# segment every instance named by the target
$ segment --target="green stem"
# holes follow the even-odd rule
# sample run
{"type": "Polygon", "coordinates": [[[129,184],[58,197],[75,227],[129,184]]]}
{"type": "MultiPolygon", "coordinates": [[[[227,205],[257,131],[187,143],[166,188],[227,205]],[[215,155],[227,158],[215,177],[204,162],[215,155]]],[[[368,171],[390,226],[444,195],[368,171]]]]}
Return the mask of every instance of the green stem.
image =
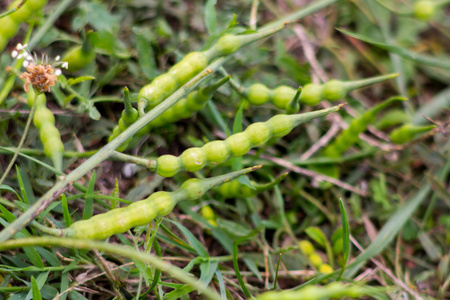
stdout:
{"type": "Polygon", "coordinates": [[[410,132],[412,132],[413,134],[424,133],[422,132],[427,132],[437,127],[435,126],[437,125],[429,125],[427,126],[415,126],[411,128],[410,127],[410,132]]]}
{"type": "Polygon", "coordinates": [[[156,256],[137,251],[129,247],[110,244],[90,240],[49,237],[40,237],[36,238],[29,238],[9,240],[0,244],[0,250],[4,250],[27,247],[31,247],[42,246],[40,247],[52,246],[90,250],[95,249],[115,255],[129,258],[129,259],[141,261],[153,266],[167,273],[175,279],[183,283],[190,285],[202,293],[206,298],[217,300],[222,298],[217,293],[210,288],[206,286],[196,278],[190,274],[164,261],[156,256]]]}
{"type": "Polygon", "coordinates": [[[218,89],[223,85],[229,81],[231,80],[231,75],[228,75],[223,78],[212,84],[207,86],[208,87],[203,88],[203,92],[204,94],[208,94],[212,93],[218,89]]]}
{"type": "Polygon", "coordinates": [[[253,187],[255,188],[258,193],[264,191],[268,190],[277,185],[288,175],[288,172],[284,173],[274,180],[270,182],[264,184],[252,183],[253,187]]]}
{"type": "Polygon", "coordinates": [[[1,14],[0,13],[0,18],[6,17],[7,16],[15,12],[21,8],[26,2],[28,0],[22,0],[18,5],[7,11],[1,14]]]}
{"type": "Polygon", "coordinates": [[[340,0],[317,0],[319,1],[314,1],[309,5],[298,10],[290,14],[275,21],[269,23],[261,27],[260,26],[260,30],[267,30],[275,28],[287,22],[292,22],[298,20],[316,12],[323,8],[324,8],[339,1],[340,0]]]}
{"type": "Polygon", "coordinates": [[[333,112],[339,111],[342,107],[346,105],[346,103],[345,103],[325,109],[315,111],[311,112],[294,115],[292,115],[292,119],[293,127],[296,127],[303,123],[305,123],[313,119],[322,117],[327,115],[333,112]]]}
{"type": "Polygon", "coordinates": [[[225,62],[226,58],[220,58],[208,66],[208,68],[199,74],[146,114],[140,118],[117,137],[105,146],[94,155],[56,184],[24,213],[0,233],[0,241],[4,241],[10,238],[24,227],[37,216],[56,199],[67,190],[79,179],[102,162],[108,159],[116,149],[146,125],[160,115],[167,109],[173,105],[191,91],[199,84],[205,80],[225,62]]]}
{"type": "Polygon", "coordinates": [[[374,77],[369,78],[360,80],[342,82],[342,83],[344,87],[347,92],[364,87],[378,83],[383,81],[392,79],[397,77],[400,75],[397,73],[394,73],[390,74],[374,77]]]}
{"type": "Polygon", "coordinates": [[[30,113],[28,116],[27,122],[21,139],[12,159],[11,160],[3,175],[0,180],[0,186],[3,183],[10,171],[15,162],[24,143],[26,139],[27,134],[33,118],[36,107],[37,99],[38,94],[35,94],[33,105],[31,109],[30,113]]]}
{"type": "Polygon", "coordinates": [[[110,156],[110,160],[111,159],[134,164],[143,166],[151,171],[155,171],[156,169],[156,160],[147,159],[135,156],[124,154],[116,151],[110,156]]]}
{"type": "Polygon", "coordinates": [[[380,111],[388,106],[392,103],[396,101],[407,101],[408,99],[403,97],[397,96],[393,97],[392,97],[381,103],[375,106],[364,113],[363,115],[370,114],[373,116],[374,116],[380,112],[380,111]]]}

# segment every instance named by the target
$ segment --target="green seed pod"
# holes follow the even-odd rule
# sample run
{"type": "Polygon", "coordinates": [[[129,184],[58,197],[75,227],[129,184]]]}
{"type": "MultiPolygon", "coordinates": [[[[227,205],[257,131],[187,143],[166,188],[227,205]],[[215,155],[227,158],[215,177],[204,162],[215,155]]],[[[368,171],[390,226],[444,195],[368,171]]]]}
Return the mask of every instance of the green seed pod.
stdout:
{"type": "Polygon", "coordinates": [[[411,118],[409,114],[407,114],[404,110],[400,109],[392,109],[389,111],[380,119],[374,124],[374,127],[380,130],[383,130],[391,127],[409,122],[410,122],[411,118]]]}
{"type": "Polygon", "coordinates": [[[40,130],[43,125],[43,124],[47,124],[49,123],[54,125],[55,123],[55,119],[53,113],[45,106],[38,106],[36,110],[33,119],[33,124],[34,124],[36,128],[40,130]]]}
{"type": "MultiPolygon", "coordinates": [[[[30,19],[33,13],[33,9],[28,5],[24,5],[17,10],[17,11],[12,14],[11,13],[11,18],[15,20],[19,24],[26,21],[30,19]]],[[[15,0],[9,7],[9,9],[16,7],[23,1],[21,0],[15,0]]]]}
{"type": "Polygon", "coordinates": [[[278,87],[273,90],[272,103],[279,109],[285,110],[287,106],[288,103],[294,98],[296,94],[296,90],[290,87],[282,85],[278,87]]]}
{"type": "MultiPolygon", "coordinates": [[[[395,101],[404,101],[408,99],[400,97],[393,97],[370,109],[357,118],[353,119],[348,128],[341,132],[341,134],[332,142],[321,151],[321,156],[326,157],[338,158],[359,140],[358,135],[366,130],[369,124],[373,122],[380,111],[395,101]]],[[[319,165],[314,165],[310,168],[315,171],[334,178],[339,178],[339,170],[336,164],[323,164],[319,165]]]]}
{"type": "Polygon", "coordinates": [[[171,212],[176,204],[181,201],[186,201],[198,199],[202,196],[210,189],[218,185],[260,168],[260,165],[228,174],[207,179],[190,179],[183,184],[180,189],[174,192],[157,192],[145,199],[131,204],[129,206],[115,209],[103,214],[97,215],[89,219],[79,221],[74,223],[68,228],[61,230],[61,235],[66,237],[90,239],[105,239],[112,235],[125,232],[133,227],[149,224],[154,218],[164,216],[171,212]]]}
{"type": "Polygon", "coordinates": [[[434,15],[436,11],[436,6],[434,2],[433,1],[425,0],[420,0],[416,2],[415,3],[413,9],[413,13],[416,18],[423,21],[427,21],[431,19],[434,15]]]}
{"type": "Polygon", "coordinates": [[[250,182],[253,187],[253,189],[246,185],[242,184],[237,180],[225,183],[218,188],[217,191],[224,199],[243,197],[246,198],[253,197],[259,193],[271,189],[282,181],[287,175],[287,173],[284,173],[274,180],[268,183],[262,184],[257,183],[253,181],[250,182]]]}
{"type": "Polygon", "coordinates": [[[308,257],[310,261],[315,267],[320,267],[318,266],[322,265],[323,261],[321,257],[316,253],[311,253],[308,257]]]}
{"type": "Polygon", "coordinates": [[[207,160],[207,161],[213,165],[219,164],[225,161],[229,158],[230,152],[228,145],[225,141],[213,141],[206,144],[202,147],[206,154],[207,160]]]}
{"type": "Polygon", "coordinates": [[[249,87],[246,93],[246,97],[252,105],[262,105],[270,101],[272,97],[271,93],[273,92],[268,88],[262,84],[256,83],[258,84],[254,84],[249,87]]]}
{"type": "Polygon", "coordinates": [[[63,56],[62,61],[67,62],[68,64],[68,72],[75,72],[80,70],[84,68],[90,64],[95,59],[96,55],[95,51],[91,48],[90,50],[84,50],[83,46],[75,46],[67,51],[63,56]]]}
{"type": "Polygon", "coordinates": [[[46,106],[46,98],[45,94],[39,94],[38,93],[37,98],[36,97],[36,95],[33,89],[30,89],[28,93],[27,94],[27,102],[30,107],[32,107],[35,100],[35,97],[36,99],[36,107],[46,106]]]}
{"type": "Polygon", "coordinates": [[[172,177],[180,171],[181,167],[180,161],[179,158],[171,155],[163,155],[157,159],[157,171],[160,176],[167,177],[172,177]]]}
{"type": "Polygon", "coordinates": [[[207,156],[205,152],[202,148],[189,148],[182,153],[180,157],[185,170],[189,172],[194,172],[199,170],[205,167],[207,160],[207,156]]]}
{"type": "Polygon", "coordinates": [[[209,153],[214,159],[213,161],[208,160],[208,153],[215,147],[216,143],[212,146],[206,145],[200,148],[194,148],[184,151],[179,160],[177,157],[166,155],[162,158],[158,158],[156,170],[159,175],[166,177],[173,176],[177,172],[182,170],[193,171],[199,170],[205,166],[214,164],[226,157],[238,156],[242,156],[248,152],[252,147],[260,146],[274,136],[272,130],[276,129],[277,136],[281,133],[287,134],[295,127],[304,122],[308,121],[317,117],[321,117],[340,109],[343,105],[339,105],[331,108],[303,114],[293,115],[281,115],[274,117],[279,123],[275,123],[273,119],[263,123],[257,123],[250,125],[245,131],[232,135],[222,142],[227,144],[224,148],[222,144],[222,150],[227,150],[226,156],[223,152],[216,157],[209,153]],[[283,125],[288,127],[282,127],[283,125]]]}
{"type": "Polygon", "coordinates": [[[299,102],[306,105],[315,105],[322,101],[323,97],[323,86],[318,84],[308,84],[303,87],[302,92],[300,95],[299,102]]]}
{"type": "Polygon", "coordinates": [[[396,129],[391,132],[390,137],[391,141],[396,144],[404,144],[411,141],[418,135],[427,132],[437,127],[435,125],[423,126],[415,126],[411,124],[408,123],[396,129]]]}
{"type": "Polygon", "coordinates": [[[329,274],[333,272],[334,271],[332,267],[328,264],[325,263],[321,264],[318,268],[319,272],[323,273],[324,274],[329,274]]]}
{"type": "Polygon", "coordinates": [[[345,97],[347,93],[347,91],[342,83],[342,81],[336,80],[331,80],[324,84],[323,95],[323,97],[328,100],[333,101],[341,99],[345,97]]]}
{"type": "Polygon", "coordinates": [[[40,139],[42,143],[45,146],[48,142],[49,144],[49,140],[53,138],[57,138],[60,139],[60,133],[58,129],[51,123],[44,123],[39,131],[40,135],[40,139]]]}
{"type": "Polygon", "coordinates": [[[308,255],[309,255],[315,252],[315,251],[314,247],[310,241],[306,240],[301,240],[303,241],[298,242],[298,245],[303,254],[308,255]]]}

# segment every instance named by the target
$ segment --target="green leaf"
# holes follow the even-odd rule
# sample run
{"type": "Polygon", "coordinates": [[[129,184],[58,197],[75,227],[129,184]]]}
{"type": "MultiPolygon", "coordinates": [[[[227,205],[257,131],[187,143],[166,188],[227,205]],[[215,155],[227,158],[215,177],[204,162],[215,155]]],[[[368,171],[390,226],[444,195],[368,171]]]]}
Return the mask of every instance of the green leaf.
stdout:
{"type": "Polygon", "coordinates": [[[83,214],[82,219],[85,220],[91,218],[93,215],[93,197],[91,196],[94,192],[96,174],[95,169],[92,174],[92,176],[88,186],[88,188],[85,194],[85,202],[83,214]]]}
{"type": "Polygon", "coordinates": [[[7,185],[2,184],[1,186],[0,184],[0,191],[3,190],[13,193],[18,197],[19,201],[24,202],[18,193],[11,187],[7,185]]]}
{"type": "Polygon", "coordinates": [[[324,248],[325,248],[326,244],[328,241],[321,229],[315,226],[312,226],[305,229],[305,233],[318,244],[324,248]]]}
{"type": "Polygon", "coordinates": [[[91,106],[89,109],[89,117],[94,120],[100,120],[101,115],[100,114],[96,107],[95,106],[91,106]]]}
{"type": "Polygon", "coordinates": [[[144,34],[145,29],[134,27],[133,31],[136,35],[137,39],[136,43],[136,47],[138,55],[139,66],[143,73],[146,77],[148,79],[154,78],[157,74],[157,69],[156,65],[155,56],[153,49],[151,45],[151,40],[146,37],[152,33],[148,30],[148,34],[144,34]]]}
{"type": "Polygon", "coordinates": [[[96,32],[90,33],[91,42],[94,47],[104,50],[110,54],[114,53],[116,42],[116,37],[111,33],[107,31],[98,31],[100,32],[96,32]]]}
{"type": "Polygon", "coordinates": [[[233,264],[236,276],[243,291],[247,298],[252,298],[252,296],[248,290],[242,277],[239,270],[238,261],[238,248],[239,244],[250,239],[254,237],[265,228],[263,226],[259,226],[253,230],[246,236],[237,240],[233,245],[233,250],[232,254],[233,258],[233,264]]]}
{"type": "Polygon", "coordinates": [[[214,36],[217,30],[217,26],[216,13],[215,7],[217,2],[217,0],[207,0],[206,4],[205,5],[205,14],[204,16],[205,20],[205,24],[207,31],[210,36],[214,36]]]}
{"type": "Polygon", "coordinates": [[[415,53],[409,50],[395,45],[387,44],[374,40],[366,36],[348,31],[341,29],[336,29],[339,31],[349,36],[373,45],[390,52],[398,55],[404,58],[418,63],[440,68],[450,69],[450,58],[446,57],[436,57],[415,53]]]}
{"type": "Polygon", "coordinates": [[[119,15],[115,15],[111,14],[108,8],[105,4],[102,4],[94,2],[82,2],[79,6],[82,11],[86,14],[86,19],[96,30],[100,31],[102,30],[106,31],[111,32],[120,25],[121,18],[119,15]]]}
{"type": "Polygon", "coordinates": [[[350,235],[347,216],[344,203],[343,203],[342,199],[339,199],[339,203],[341,214],[342,225],[343,231],[343,249],[344,259],[342,268],[337,280],[338,282],[344,272],[348,259],[350,252],[350,235]]]}
{"type": "Polygon", "coordinates": [[[63,195],[62,193],[61,197],[61,201],[63,210],[63,214],[66,228],[67,228],[73,223],[71,217],[68,206],[67,199],[64,193],[63,195]]]}
{"type": "Polygon", "coordinates": [[[32,299],[37,300],[42,300],[42,295],[41,297],[40,289],[33,275],[31,278],[32,295],[32,299]]]}
{"type": "Polygon", "coordinates": [[[69,86],[77,84],[82,82],[91,80],[95,80],[95,77],[93,76],[79,76],[81,77],[73,78],[68,79],[67,84],[69,86]]]}
{"type": "Polygon", "coordinates": [[[198,255],[205,258],[209,257],[208,251],[207,251],[201,243],[187,228],[180,224],[171,220],[167,220],[177,226],[179,230],[183,233],[189,243],[195,250],[198,255]]]}

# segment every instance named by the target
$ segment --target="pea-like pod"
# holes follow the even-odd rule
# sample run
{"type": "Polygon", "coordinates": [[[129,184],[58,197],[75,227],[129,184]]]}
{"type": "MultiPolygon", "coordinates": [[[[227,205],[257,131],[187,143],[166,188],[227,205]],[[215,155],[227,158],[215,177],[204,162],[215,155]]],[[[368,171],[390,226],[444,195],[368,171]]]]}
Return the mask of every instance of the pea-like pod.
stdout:
{"type": "MultiPolygon", "coordinates": [[[[218,225],[216,221],[216,215],[214,211],[209,205],[204,205],[200,210],[201,215],[206,219],[209,224],[215,227],[218,227],[218,225]]],[[[229,182],[224,183],[225,184],[229,182]]]]}
{"type": "Polygon", "coordinates": [[[205,179],[190,179],[183,183],[179,190],[172,192],[157,192],[143,200],[135,202],[126,207],[118,208],[110,211],[106,213],[97,215],[89,219],[75,222],[69,227],[61,230],[61,236],[76,238],[99,239],[105,239],[112,235],[125,232],[133,227],[149,224],[155,218],[164,216],[170,213],[178,202],[194,200],[201,198],[207,191],[214,187],[260,168],[263,165],[260,165],[223,175],[205,179]]]}
{"type": "Polygon", "coordinates": [[[327,285],[309,285],[295,290],[279,291],[272,291],[261,294],[256,297],[256,300],[290,300],[297,299],[308,300],[335,299],[339,299],[348,297],[356,299],[367,295],[370,296],[383,290],[377,288],[358,285],[345,285],[340,282],[334,282],[327,285]]]}
{"type": "MultiPolygon", "coordinates": [[[[342,81],[333,79],[324,84],[307,84],[303,86],[298,101],[300,104],[309,105],[317,105],[320,101],[325,100],[335,101],[343,98],[351,91],[368,86],[397,77],[397,73],[385,75],[353,81],[342,81]]],[[[261,105],[270,102],[274,104],[279,109],[288,111],[289,105],[296,94],[297,90],[288,86],[280,86],[272,90],[259,83],[256,83],[245,89],[241,92],[248,100],[252,105],[261,105]]]]}
{"type": "Polygon", "coordinates": [[[158,174],[164,177],[171,177],[181,171],[195,172],[203,168],[208,165],[214,165],[222,163],[232,157],[242,156],[248,152],[251,148],[260,146],[266,143],[271,138],[276,137],[281,137],[288,134],[292,129],[301,124],[315,118],[324,116],[339,110],[344,105],[341,105],[330,108],[302,114],[290,115],[277,115],[265,122],[252,123],[245,131],[232,135],[225,140],[221,141],[213,141],[208,143],[201,147],[196,147],[187,149],[178,157],[171,155],[164,155],[158,158],[156,162],[156,170],[158,174]]]}
{"type": "MultiPolygon", "coordinates": [[[[110,135],[109,140],[110,141],[111,141],[115,138],[138,119],[139,115],[137,110],[132,106],[128,88],[126,86],[124,89],[124,109],[120,118],[118,124],[114,129],[112,134],[110,135]]],[[[119,149],[126,149],[126,146],[123,145],[117,150],[120,151],[119,149]]]]}
{"type": "Polygon", "coordinates": [[[185,98],[180,99],[176,104],[168,109],[159,116],[152,121],[142,130],[138,132],[137,136],[147,133],[153,128],[157,128],[163,126],[167,124],[174,123],[180,120],[192,117],[194,113],[203,109],[211,98],[215,91],[219,88],[224,84],[230,80],[231,76],[227,76],[213,84],[201,88],[197,91],[190,92],[185,98]]]}
{"type": "Polygon", "coordinates": [[[284,173],[272,181],[264,184],[260,184],[253,181],[251,182],[253,189],[246,185],[242,184],[237,180],[232,181],[225,183],[218,188],[217,191],[224,199],[227,199],[241,197],[246,197],[244,198],[252,197],[264,191],[268,190],[272,188],[278,184],[286,177],[288,173],[284,173]]]}
{"type": "Polygon", "coordinates": [[[36,100],[36,109],[33,118],[33,123],[39,132],[40,139],[44,147],[44,151],[47,157],[51,158],[56,169],[60,171],[62,170],[62,164],[64,148],[59,131],[55,126],[55,118],[52,112],[46,106],[46,98],[45,94],[40,94],[36,95],[33,89],[30,89],[27,96],[28,98],[28,102],[31,106],[36,100]]]}
{"type": "MultiPolygon", "coordinates": [[[[359,140],[359,134],[365,131],[369,125],[375,121],[378,113],[392,103],[396,101],[404,101],[408,99],[401,97],[392,97],[370,109],[357,118],[354,118],[347,129],[343,130],[338,137],[320,152],[320,155],[324,157],[337,158],[339,157],[359,140]]],[[[330,177],[337,178],[339,177],[339,170],[337,164],[323,164],[317,165],[310,166],[312,170],[319,172],[330,177]]]]}
{"type": "Polygon", "coordinates": [[[284,25],[273,30],[267,30],[252,34],[235,35],[227,34],[222,37],[208,50],[200,52],[192,52],[188,54],[179,62],[170,68],[168,72],[155,78],[151,83],[143,87],[139,93],[139,111],[146,112],[154,107],[206,68],[210,62],[222,56],[231,54],[248,44],[268,36],[274,33],[284,27],[284,25]]]}
{"type": "Polygon", "coordinates": [[[410,122],[411,118],[411,116],[402,109],[391,109],[380,118],[373,126],[377,129],[382,130],[398,125],[410,122]]]}
{"type": "Polygon", "coordinates": [[[413,140],[418,135],[422,133],[425,133],[437,127],[435,125],[421,126],[416,126],[412,124],[409,123],[393,130],[390,134],[390,138],[393,143],[398,144],[404,144],[413,140]]]}
{"type": "Polygon", "coordinates": [[[69,63],[67,70],[70,72],[75,72],[80,70],[88,66],[91,62],[95,60],[96,54],[90,40],[90,33],[88,33],[86,37],[81,46],[75,46],[66,51],[63,55],[62,61],[69,63]]]}
{"type": "MultiPolygon", "coordinates": [[[[22,22],[30,20],[35,14],[41,13],[46,4],[47,4],[48,0],[27,0],[18,10],[7,16],[0,19],[0,53],[4,49],[10,39],[14,37],[18,32],[20,28],[22,22]]],[[[22,0],[16,0],[9,6],[9,10],[12,9],[22,2],[22,0]]]]}

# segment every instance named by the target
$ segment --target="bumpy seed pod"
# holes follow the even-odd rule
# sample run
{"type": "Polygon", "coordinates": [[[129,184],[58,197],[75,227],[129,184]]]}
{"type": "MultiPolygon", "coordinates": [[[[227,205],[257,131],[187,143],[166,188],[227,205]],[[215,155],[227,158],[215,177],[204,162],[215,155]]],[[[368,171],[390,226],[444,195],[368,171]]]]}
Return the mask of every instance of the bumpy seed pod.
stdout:
{"type": "MultiPolygon", "coordinates": [[[[359,117],[352,120],[348,128],[341,132],[341,133],[335,140],[322,150],[321,156],[326,157],[335,158],[339,157],[359,140],[359,134],[363,132],[367,129],[368,125],[374,122],[378,113],[383,109],[395,101],[404,101],[408,99],[400,97],[393,97],[370,109],[364,113],[359,117]]],[[[333,164],[323,164],[311,166],[311,169],[326,175],[330,177],[337,178],[339,177],[339,170],[337,165],[333,164]]]]}
{"type": "MultiPolygon", "coordinates": [[[[335,101],[343,98],[351,91],[397,77],[397,73],[353,81],[349,81],[331,80],[322,85],[318,84],[308,84],[303,87],[299,96],[298,101],[300,104],[309,105],[317,105],[320,101],[325,100],[335,101]]],[[[270,102],[274,104],[278,109],[285,110],[289,110],[291,101],[295,98],[297,91],[296,89],[286,86],[280,86],[272,90],[261,84],[256,83],[241,92],[248,100],[253,105],[261,105],[270,102]]]]}
{"type": "Polygon", "coordinates": [[[416,126],[408,123],[400,127],[393,130],[390,134],[390,138],[393,143],[398,144],[404,144],[411,141],[418,135],[427,132],[437,127],[435,125],[423,126],[416,126]]]}
{"type": "Polygon", "coordinates": [[[408,123],[411,119],[410,115],[405,112],[404,110],[400,109],[391,109],[391,110],[384,114],[374,125],[375,129],[383,130],[391,127],[394,126],[406,123],[408,123]]]}
{"type": "Polygon", "coordinates": [[[277,115],[265,122],[260,122],[252,124],[244,131],[230,136],[225,141],[213,141],[206,144],[202,147],[196,147],[187,149],[178,157],[171,155],[164,155],[158,158],[156,162],[156,170],[158,174],[164,177],[171,177],[181,171],[195,172],[203,168],[208,165],[216,165],[221,163],[232,157],[242,156],[248,152],[251,148],[260,146],[266,143],[271,137],[281,137],[288,134],[294,128],[300,124],[315,118],[324,116],[340,109],[342,105],[303,114],[291,115],[277,115]]]}
{"type": "Polygon", "coordinates": [[[53,114],[46,106],[46,98],[45,94],[40,94],[36,95],[33,89],[30,89],[27,96],[29,105],[33,105],[33,102],[36,101],[36,109],[33,118],[33,123],[39,131],[40,139],[44,147],[44,151],[47,157],[51,158],[56,169],[62,172],[62,164],[64,149],[59,130],[55,126],[55,118],[53,114]]]}
{"type": "Polygon", "coordinates": [[[88,66],[91,62],[95,60],[96,54],[92,45],[90,38],[90,33],[88,33],[86,37],[81,46],[76,46],[69,49],[63,56],[63,61],[68,62],[68,72],[75,72],[80,70],[88,66]]]}
{"type": "Polygon", "coordinates": [[[139,111],[146,112],[153,108],[179,88],[185,84],[208,66],[208,64],[219,57],[231,54],[248,44],[268,36],[274,33],[285,26],[273,30],[269,30],[252,34],[236,35],[227,34],[222,37],[208,50],[200,52],[192,52],[188,54],[179,62],[170,68],[168,72],[155,78],[151,83],[143,87],[139,93],[139,111]]]}
{"type": "Polygon", "coordinates": [[[326,274],[331,273],[333,272],[333,268],[329,265],[325,263],[323,263],[322,258],[317,254],[313,245],[307,240],[303,240],[297,243],[302,253],[307,256],[312,265],[316,267],[319,271],[320,272],[326,274]]]}
{"type": "Polygon", "coordinates": [[[205,179],[190,179],[183,183],[180,189],[174,192],[157,192],[143,200],[135,202],[126,207],[114,209],[106,213],[97,215],[89,219],[75,222],[70,227],[61,230],[61,236],[77,238],[98,239],[105,239],[112,235],[122,233],[133,227],[145,225],[149,223],[155,218],[164,216],[170,213],[178,202],[194,200],[201,198],[207,191],[216,186],[260,168],[263,165],[259,165],[224,175],[205,179]]]}
{"type": "Polygon", "coordinates": [[[435,13],[436,11],[436,6],[434,2],[435,1],[424,0],[420,0],[416,2],[415,3],[413,9],[413,13],[416,18],[423,21],[427,21],[431,19],[435,13]]]}
{"type": "Polygon", "coordinates": [[[194,91],[188,94],[186,98],[181,99],[173,106],[168,109],[137,133],[138,136],[148,133],[151,129],[156,128],[163,126],[167,124],[174,123],[180,120],[192,117],[196,112],[201,110],[205,107],[212,96],[222,85],[229,81],[231,77],[227,76],[213,84],[201,88],[197,91],[194,91]]]}
{"type": "MultiPolygon", "coordinates": [[[[21,23],[30,20],[35,15],[41,13],[46,4],[47,4],[48,0],[27,0],[18,10],[11,14],[7,16],[0,19],[0,52],[3,51],[9,40],[17,34],[20,28],[21,23]]],[[[20,4],[22,0],[15,0],[9,7],[9,11],[15,7],[20,4]]]]}
{"type": "MultiPolygon", "coordinates": [[[[202,216],[206,219],[209,224],[215,227],[218,227],[218,225],[216,221],[216,215],[214,211],[209,205],[206,205],[202,207],[200,211],[202,216]]],[[[229,182],[224,183],[225,184],[229,182]]]]}
{"type": "Polygon", "coordinates": [[[272,291],[261,294],[256,297],[256,300],[292,300],[296,299],[307,300],[335,299],[340,299],[346,297],[355,298],[359,298],[366,295],[372,295],[380,290],[375,288],[356,285],[355,286],[345,285],[340,282],[334,282],[327,285],[322,285],[318,286],[314,285],[309,285],[296,290],[290,290],[278,292],[276,291],[272,291]]]}
{"type": "Polygon", "coordinates": [[[278,184],[286,177],[288,173],[284,173],[274,180],[268,183],[264,184],[259,184],[251,180],[251,182],[253,189],[246,185],[242,184],[237,180],[232,181],[225,183],[218,188],[217,191],[224,199],[228,199],[232,198],[243,197],[247,198],[252,197],[264,191],[268,190],[272,188],[278,184]]]}
{"type": "MultiPolygon", "coordinates": [[[[137,120],[139,116],[138,111],[131,105],[131,101],[128,88],[126,86],[124,89],[124,105],[125,107],[119,120],[118,125],[114,129],[108,140],[110,142],[137,120]]],[[[116,150],[119,151],[123,151],[129,145],[129,139],[116,150]]]]}

